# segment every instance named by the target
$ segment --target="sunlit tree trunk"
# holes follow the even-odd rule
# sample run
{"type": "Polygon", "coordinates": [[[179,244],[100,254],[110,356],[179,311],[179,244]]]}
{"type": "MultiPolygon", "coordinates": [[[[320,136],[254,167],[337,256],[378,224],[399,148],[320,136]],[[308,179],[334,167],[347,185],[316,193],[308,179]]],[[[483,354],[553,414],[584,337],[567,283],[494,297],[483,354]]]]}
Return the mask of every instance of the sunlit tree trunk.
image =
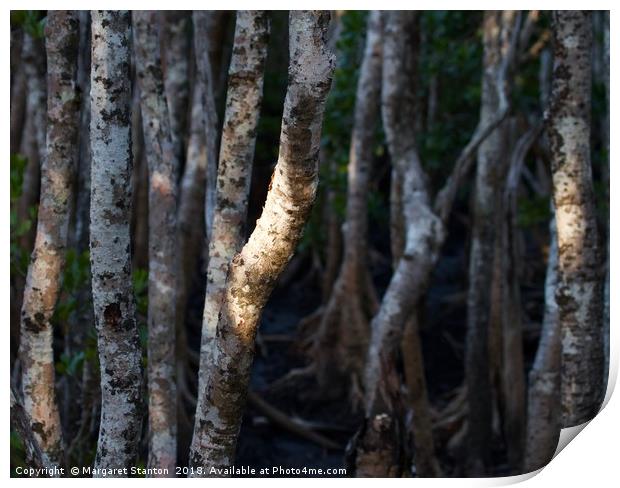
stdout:
{"type": "MultiPolygon", "coordinates": [[[[289,43],[290,59],[288,85],[283,114],[279,157],[263,211],[248,242],[231,262],[222,308],[218,322],[214,353],[214,369],[206,388],[204,403],[208,405],[206,417],[197,416],[196,423],[205,429],[204,434],[194,445],[190,461],[192,466],[206,468],[223,468],[234,464],[235,448],[243,413],[254,353],[254,343],[261,312],[280,274],[292,256],[312,207],[318,183],[318,159],[323,113],[335,62],[326,47],[326,34],[329,22],[329,13],[321,11],[292,11],[289,16],[289,43]]],[[[218,474],[207,471],[206,475],[218,474]]]]}
{"type": "Polygon", "coordinates": [[[52,11],[48,16],[45,32],[48,63],[48,89],[49,95],[47,108],[48,124],[46,143],[46,155],[41,168],[41,191],[36,240],[28,272],[22,307],[20,352],[24,406],[30,418],[32,427],[42,448],[52,463],[62,463],[63,450],[60,418],[55,396],[55,386],[52,317],[60,291],[61,277],[67,240],[72,196],[72,188],[76,165],[79,112],[79,96],[76,86],[78,42],[78,17],[73,11],[52,11]]]}
{"type": "MultiPolygon", "coordinates": [[[[493,260],[495,236],[494,214],[502,187],[503,177],[501,160],[504,155],[505,131],[500,124],[479,147],[477,158],[475,192],[474,196],[472,240],[469,263],[468,299],[465,371],[468,401],[468,468],[472,474],[482,474],[490,453],[492,408],[488,339],[489,333],[490,295],[493,271],[493,260]]],[[[485,123],[495,117],[500,107],[502,87],[497,76],[503,69],[516,26],[514,11],[488,11],[484,13],[483,32],[483,75],[480,120],[485,123]]]]}
{"type": "Polygon", "coordinates": [[[130,234],[131,194],[131,82],[129,73],[131,17],[128,11],[92,11],[91,128],[92,167],[91,176],[90,235],[90,251],[93,301],[98,339],[102,401],[100,428],[95,467],[102,468],[121,468],[135,465],[140,434],[143,405],[141,387],[142,377],[140,341],[136,324],[131,275],[130,234]]]}
{"type": "Polygon", "coordinates": [[[269,29],[269,21],[267,11],[239,11],[237,15],[233,53],[229,71],[226,109],[222,137],[216,194],[216,203],[209,252],[206,293],[203,320],[196,416],[192,451],[196,451],[203,443],[207,428],[200,420],[208,417],[208,410],[213,407],[206,402],[205,389],[217,365],[214,363],[213,350],[220,309],[223,300],[229,263],[242,246],[245,236],[245,227],[258,120],[262,98],[264,69],[266,60],[269,29]]]}
{"type": "Polygon", "coordinates": [[[325,389],[333,387],[341,393],[343,384],[348,385],[354,404],[361,400],[363,370],[370,332],[368,319],[375,313],[377,300],[371,281],[367,260],[367,202],[375,129],[378,116],[381,79],[381,14],[376,10],[369,14],[365,52],[360,72],[356,95],[356,104],[348,170],[347,205],[343,236],[344,240],[344,254],[339,273],[319,327],[312,353],[316,365],[319,384],[325,389]]]}
{"type": "Polygon", "coordinates": [[[590,420],[597,412],[602,400],[604,359],[602,329],[603,283],[600,248],[596,220],[590,158],[591,62],[592,25],[590,13],[582,11],[553,11],[554,62],[547,134],[552,157],[553,197],[555,206],[559,252],[558,287],[556,292],[561,328],[562,358],[562,393],[563,427],[570,427],[590,420]]]}
{"type": "Polygon", "coordinates": [[[175,344],[176,284],[177,256],[176,252],[177,208],[177,175],[179,170],[171,134],[169,113],[165,95],[161,65],[159,37],[155,11],[134,11],[132,15],[137,79],[140,91],[140,103],[142,116],[145,152],[149,170],[149,275],[148,298],[148,386],[149,408],[149,467],[167,469],[169,473],[174,473],[176,464],[177,413],[175,344]]]}

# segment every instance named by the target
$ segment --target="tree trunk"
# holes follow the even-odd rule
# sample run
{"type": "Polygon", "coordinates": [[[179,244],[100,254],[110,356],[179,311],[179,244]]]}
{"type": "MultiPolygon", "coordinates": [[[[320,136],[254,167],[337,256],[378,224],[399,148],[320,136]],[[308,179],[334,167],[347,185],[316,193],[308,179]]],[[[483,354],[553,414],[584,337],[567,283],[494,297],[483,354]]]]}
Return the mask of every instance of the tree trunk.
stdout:
{"type": "Polygon", "coordinates": [[[193,11],[194,39],[194,49],[196,53],[196,63],[199,80],[202,84],[204,123],[206,138],[207,165],[206,176],[205,218],[207,245],[211,240],[212,228],[216,202],[216,197],[218,150],[218,131],[219,121],[215,100],[215,79],[210,57],[210,35],[213,31],[213,24],[218,22],[219,16],[215,11],[193,11]]]}
{"type": "Polygon", "coordinates": [[[130,13],[126,11],[92,11],[91,129],[92,167],[91,177],[90,234],[90,251],[93,301],[98,340],[102,398],[100,429],[95,464],[96,468],[128,468],[135,464],[141,428],[142,408],[142,376],[140,343],[136,320],[131,274],[130,234],[131,196],[131,87],[129,67],[130,57],[130,13]]]}
{"type": "Polygon", "coordinates": [[[39,442],[32,429],[31,421],[23,406],[18,400],[19,396],[11,386],[10,397],[10,415],[11,427],[20,435],[26,454],[26,463],[29,468],[42,469],[48,470],[48,476],[52,476],[55,466],[50,462],[48,457],[41,447],[39,442]]]}
{"type": "Polygon", "coordinates": [[[140,92],[140,103],[142,116],[145,152],[149,170],[149,275],[148,298],[148,385],[149,407],[149,447],[148,466],[165,470],[170,474],[175,473],[176,459],[177,410],[176,404],[175,315],[177,254],[176,249],[178,172],[179,166],[174,150],[161,66],[159,38],[155,11],[136,11],[132,13],[136,70],[140,92]]]}
{"type": "Polygon", "coordinates": [[[202,439],[195,443],[190,462],[193,467],[203,469],[202,475],[222,475],[217,470],[234,464],[235,448],[243,413],[254,353],[254,343],[261,312],[280,274],[293,254],[311,210],[318,183],[318,159],[323,113],[334,67],[334,59],[326,48],[326,35],[330,16],[327,12],[292,11],[289,16],[289,38],[290,60],[287,92],[281,130],[280,153],[263,211],[248,242],[231,262],[222,309],[218,322],[214,353],[215,367],[206,388],[204,404],[208,406],[206,418],[197,414],[196,424],[205,429],[202,439]]]}
{"type": "Polygon", "coordinates": [[[55,386],[52,317],[60,291],[61,274],[64,263],[64,256],[67,243],[73,180],[76,166],[79,113],[79,95],[76,86],[78,39],[78,18],[72,11],[55,11],[49,13],[45,31],[48,62],[48,127],[46,143],[46,156],[41,169],[41,197],[35,246],[28,271],[22,307],[20,352],[24,406],[31,420],[32,428],[43,450],[53,464],[61,464],[63,455],[62,437],[59,412],[55,397],[55,386]]]}
{"type": "Polygon", "coordinates": [[[605,161],[603,179],[605,186],[605,194],[608,207],[606,223],[606,237],[605,241],[606,247],[604,294],[603,329],[605,363],[603,377],[605,388],[608,382],[609,376],[610,346],[609,338],[610,332],[610,298],[609,294],[610,282],[610,210],[609,211],[610,183],[610,85],[610,37],[609,30],[610,26],[609,11],[604,12],[603,64],[606,107],[605,116],[603,122],[603,139],[605,154],[605,161]]]}
{"type": "MultiPolygon", "coordinates": [[[[502,187],[501,160],[505,143],[505,132],[500,124],[478,148],[475,191],[474,218],[469,266],[469,279],[465,371],[468,401],[468,468],[471,474],[484,474],[484,466],[489,460],[489,449],[492,433],[491,424],[492,412],[488,338],[489,334],[490,292],[492,283],[495,228],[493,217],[502,187]]],[[[502,87],[500,83],[500,74],[507,60],[507,53],[517,30],[516,11],[486,11],[484,17],[483,32],[484,62],[480,118],[481,122],[486,124],[495,117],[501,107],[502,87]]]]}
{"type": "MultiPolygon", "coordinates": [[[[385,131],[394,171],[397,176],[391,179],[402,183],[396,199],[392,199],[392,209],[402,224],[402,230],[393,228],[392,236],[398,237],[392,242],[393,258],[397,265],[378,312],[371,324],[372,333],[365,370],[366,425],[361,444],[357,451],[357,474],[364,476],[392,476],[402,468],[397,464],[402,455],[398,451],[404,447],[403,427],[397,425],[402,414],[402,402],[396,363],[405,325],[415,313],[421,294],[426,290],[428,279],[438,256],[437,242],[442,242],[443,225],[431,209],[426,176],[422,169],[415,145],[415,121],[416,110],[415,87],[419,28],[416,12],[384,13],[382,113],[385,131]],[[385,437],[374,431],[376,426],[393,431],[394,441],[373,446],[372,438],[383,441],[385,437]],[[378,463],[377,459],[392,459],[392,463],[378,463]]],[[[425,388],[423,362],[416,324],[408,324],[404,354],[416,356],[403,358],[407,367],[408,386],[416,389],[407,393],[414,407],[413,427],[415,452],[419,462],[416,467],[420,476],[436,476],[440,472],[434,452],[431,424],[425,388]]]]}
{"type": "Polygon", "coordinates": [[[501,220],[498,226],[499,253],[501,284],[500,304],[501,308],[501,379],[504,434],[510,467],[516,475],[522,467],[525,438],[526,407],[521,308],[521,299],[518,264],[519,263],[517,233],[519,229],[517,219],[517,198],[522,171],[527,153],[538,136],[542,127],[535,127],[530,129],[516,142],[514,150],[509,162],[509,167],[504,190],[499,207],[501,211],[501,220]]]}
{"type": "Polygon", "coordinates": [[[163,49],[162,56],[164,75],[164,83],[170,121],[170,127],[173,150],[176,159],[179,163],[179,167],[183,167],[185,156],[185,139],[186,135],[189,103],[189,63],[190,41],[189,30],[191,19],[191,11],[166,11],[161,13],[163,17],[162,47],[163,49]]]}
{"type": "Polygon", "coordinates": [[[213,350],[220,309],[224,295],[229,263],[242,246],[245,238],[245,228],[257,127],[262,98],[264,69],[266,60],[269,29],[269,21],[267,11],[239,11],[237,15],[234,44],[228,79],[228,89],[217,182],[216,201],[209,252],[206,293],[203,320],[196,416],[192,451],[196,450],[203,442],[206,430],[199,420],[208,417],[210,404],[206,404],[205,389],[217,365],[213,361],[213,350]]]}
{"type": "Polygon", "coordinates": [[[591,64],[592,23],[590,13],[582,11],[553,11],[554,62],[551,98],[547,133],[552,157],[553,195],[556,214],[559,254],[558,286],[556,296],[561,324],[562,358],[562,393],[563,427],[579,425],[593,418],[600,406],[604,392],[603,377],[604,359],[602,330],[603,280],[595,212],[590,156],[591,64]]]}
{"type": "Polygon", "coordinates": [[[523,471],[528,472],[542,468],[551,460],[557,447],[561,427],[560,376],[560,369],[561,365],[560,356],[561,345],[560,338],[561,327],[555,294],[558,283],[558,249],[556,225],[555,218],[552,218],[549,226],[550,238],[546,278],[545,283],[545,308],[540,339],[534,363],[529,374],[526,441],[523,471]]]}
{"type": "Polygon", "coordinates": [[[348,178],[346,220],[344,226],[344,254],[339,273],[319,327],[311,355],[316,363],[318,380],[323,390],[333,389],[342,393],[345,383],[355,405],[361,398],[364,361],[370,333],[369,319],[375,312],[376,298],[369,273],[367,259],[367,200],[376,122],[378,115],[381,78],[381,15],[379,11],[369,13],[365,52],[357,88],[353,131],[351,141],[348,178]]]}

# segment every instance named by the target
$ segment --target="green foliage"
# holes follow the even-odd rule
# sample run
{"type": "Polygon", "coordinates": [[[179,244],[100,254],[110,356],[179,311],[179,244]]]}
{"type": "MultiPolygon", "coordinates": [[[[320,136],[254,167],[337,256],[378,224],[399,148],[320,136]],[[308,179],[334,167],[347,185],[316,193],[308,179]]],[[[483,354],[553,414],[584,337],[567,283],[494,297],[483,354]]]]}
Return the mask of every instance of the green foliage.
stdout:
{"type": "Polygon", "coordinates": [[[346,11],[340,18],[341,28],[335,48],[337,63],[324,115],[322,137],[322,157],[319,184],[319,194],[310,220],[298,249],[302,251],[313,247],[322,251],[325,247],[325,236],[323,230],[327,188],[333,191],[333,206],[326,210],[336,213],[340,219],[344,218],[346,207],[347,170],[351,135],[353,124],[357,83],[363,54],[366,28],[367,11],[346,11]]]}
{"type": "MultiPolygon", "coordinates": [[[[460,150],[468,141],[478,122],[481,85],[482,61],[481,25],[482,17],[481,12],[461,11],[425,11],[421,13],[420,28],[423,34],[419,64],[419,100],[428,100],[431,83],[435,80],[437,91],[435,117],[432,124],[422,123],[418,144],[421,156],[434,188],[440,187],[452,169],[452,165],[460,150]]],[[[420,112],[428,116],[428,106],[420,106],[420,112]]]]}
{"type": "Polygon", "coordinates": [[[517,225],[522,228],[528,228],[547,223],[550,219],[549,196],[528,196],[520,198],[517,204],[517,225]]]}
{"type": "Polygon", "coordinates": [[[10,435],[10,453],[11,477],[17,477],[16,468],[19,467],[23,468],[27,467],[26,458],[26,454],[24,446],[22,441],[19,435],[11,428],[10,435]]]}
{"type": "Polygon", "coordinates": [[[36,221],[37,213],[37,207],[32,207],[28,209],[28,217],[24,219],[20,218],[18,210],[19,199],[22,195],[23,189],[24,172],[27,166],[28,160],[20,154],[12,154],[10,158],[10,244],[11,274],[17,274],[26,275],[29,258],[29,250],[23,248],[20,243],[21,238],[29,232],[36,221]]]}
{"type": "Polygon", "coordinates": [[[10,17],[11,27],[22,27],[26,33],[37,39],[42,39],[44,36],[45,20],[46,22],[45,11],[15,10],[11,12],[10,17]]]}

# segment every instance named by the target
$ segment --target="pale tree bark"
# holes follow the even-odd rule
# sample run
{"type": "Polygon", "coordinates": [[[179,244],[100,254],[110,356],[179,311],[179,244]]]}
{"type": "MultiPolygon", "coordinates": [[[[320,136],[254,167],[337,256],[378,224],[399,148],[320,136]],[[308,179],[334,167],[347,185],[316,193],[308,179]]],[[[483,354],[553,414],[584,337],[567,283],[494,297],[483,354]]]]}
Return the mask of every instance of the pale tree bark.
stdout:
{"type": "Polygon", "coordinates": [[[590,158],[591,62],[592,25],[590,13],[579,11],[553,11],[554,64],[547,133],[552,157],[553,194],[556,216],[559,252],[558,286],[556,293],[561,325],[562,355],[562,370],[561,389],[563,418],[562,425],[568,427],[584,423],[597,413],[604,394],[603,374],[604,358],[602,330],[603,282],[601,255],[596,220],[590,158]]]}
{"type": "Polygon", "coordinates": [[[90,222],[90,252],[93,301],[97,333],[101,379],[101,418],[95,468],[122,468],[134,465],[140,436],[143,405],[142,400],[142,374],[140,341],[136,323],[131,274],[130,235],[132,156],[131,151],[131,107],[130,54],[131,14],[126,11],[92,11],[91,126],[90,132],[92,153],[90,222]]]}
{"type": "Polygon", "coordinates": [[[189,32],[191,20],[191,11],[166,11],[161,13],[163,17],[162,28],[162,59],[164,71],[164,83],[170,119],[171,136],[175,157],[181,167],[185,156],[185,140],[187,125],[189,102],[189,55],[191,46],[189,32]]]}
{"type": "MultiPolygon", "coordinates": [[[[179,453],[179,463],[187,458],[193,430],[193,425],[186,411],[183,399],[188,400],[188,406],[193,412],[197,401],[189,391],[189,382],[195,380],[192,369],[188,363],[186,324],[198,318],[198,316],[189,317],[188,298],[197,286],[204,292],[197,282],[201,281],[199,264],[201,257],[207,259],[208,248],[205,244],[205,201],[207,157],[206,148],[206,132],[204,126],[203,83],[195,75],[193,85],[191,124],[186,159],[180,190],[178,216],[178,253],[180,260],[180,270],[178,274],[177,301],[177,370],[179,426],[177,449],[179,453]]],[[[208,43],[209,56],[216,85],[215,90],[217,94],[222,88],[222,81],[226,79],[226,69],[223,70],[224,76],[219,72],[222,65],[222,54],[227,22],[223,11],[213,12],[216,21],[209,22],[208,43]]]]}
{"type": "MultiPolygon", "coordinates": [[[[190,464],[195,467],[222,469],[234,463],[235,449],[242,418],[254,354],[254,343],[261,312],[281,273],[293,254],[311,210],[318,183],[318,159],[323,113],[335,62],[325,45],[330,13],[322,11],[292,11],[289,16],[289,44],[290,58],[287,95],[285,100],[280,143],[280,152],[262,215],[247,243],[231,262],[218,324],[214,352],[215,367],[206,387],[204,402],[208,407],[206,417],[197,416],[197,425],[204,429],[204,435],[194,444],[190,464]]],[[[205,474],[219,474],[208,470],[205,474]]]]}
{"type": "Polygon", "coordinates": [[[384,13],[382,93],[382,112],[385,132],[393,166],[392,182],[400,182],[398,199],[393,199],[391,209],[403,230],[392,231],[392,236],[403,236],[392,241],[393,257],[397,265],[378,312],[371,324],[372,333],[365,370],[365,386],[366,424],[357,454],[357,474],[361,476],[393,476],[399,473],[404,440],[398,425],[399,410],[399,396],[400,384],[396,361],[405,323],[409,323],[403,353],[412,357],[405,359],[409,400],[414,411],[413,426],[413,438],[417,473],[422,476],[437,476],[441,472],[435,456],[417,322],[412,322],[421,294],[426,290],[427,282],[438,256],[435,244],[443,240],[443,224],[431,209],[426,176],[423,172],[416,148],[414,120],[417,112],[415,87],[419,26],[416,12],[396,12],[384,13]],[[389,430],[394,441],[387,442],[389,430]]]}
{"type": "Polygon", "coordinates": [[[139,87],[144,139],[144,147],[149,170],[149,275],[148,298],[148,386],[149,408],[149,467],[167,469],[169,473],[174,473],[176,462],[177,406],[176,390],[175,331],[176,269],[177,265],[176,244],[177,179],[178,167],[171,135],[170,122],[162,75],[158,29],[155,11],[134,11],[132,17],[135,61],[139,87]]]}
{"type": "MultiPolygon", "coordinates": [[[[389,409],[390,403],[397,404],[399,383],[393,372],[396,351],[401,346],[410,405],[414,411],[412,426],[414,450],[418,451],[413,463],[418,473],[424,475],[440,473],[433,451],[429,421],[428,402],[425,387],[419,335],[416,322],[418,302],[425,292],[446,235],[445,229],[457,192],[471,168],[473,156],[478,148],[506,116],[509,107],[506,86],[506,74],[513,61],[517,37],[514,30],[503,61],[495,77],[501,102],[492,116],[480,120],[470,140],[462,150],[455,162],[452,172],[431,205],[425,176],[418,158],[411,121],[407,126],[407,117],[412,118],[416,112],[411,84],[405,73],[410,73],[416,68],[407,63],[403,44],[405,32],[412,30],[400,24],[406,17],[401,13],[392,18],[386,30],[383,100],[384,125],[389,148],[402,182],[400,212],[404,221],[404,247],[402,252],[395,248],[396,257],[401,256],[378,313],[373,320],[373,333],[366,363],[366,405],[375,405],[375,410],[383,412],[367,418],[364,427],[357,435],[355,458],[358,473],[383,476],[398,472],[393,449],[395,424],[389,409]]],[[[395,202],[393,208],[398,212],[399,205],[395,202]]]]}
{"type": "Polygon", "coordinates": [[[549,226],[550,238],[544,295],[545,299],[545,307],[541,335],[534,363],[529,375],[526,439],[523,472],[529,472],[544,467],[552,458],[556,450],[561,428],[560,375],[560,351],[561,347],[559,314],[555,294],[558,283],[558,244],[555,218],[552,218],[549,226]]]}
{"type": "Polygon", "coordinates": [[[196,65],[199,81],[202,85],[202,90],[207,159],[205,204],[206,242],[210,243],[215,210],[216,200],[218,140],[218,132],[219,120],[215,100],[215,81],[214,72],[209,54],[213,49],[212,44],[213,38],[209,35],[215,31],[214,24],[222,19],[216,11],[194,11],[192,17],[194,29],[194,49],[196,53],[196,65]]]}
{"type": "MultiPolygon", "coordinates": [[[[488,461],[491,438],[492,400],[489,367],[489,316],[491,305],[490,295],[493,271],[495,232],[494,212],[503,187],[502,161],[506,133],[500,124],[478,148],[474,199],[472,239],[469,262],[469,273],[465,372],[468,403],[468,468],[471,474],[482,474],[488,461]]],[[[515,56],[512,52],[513,40],[518,32],[518,14],[514,11],[487,11],[484,16],[483,29],[483,75],[480,118],[483,123],[493,119],[501,108],[503,93],[505,89],[498,81],[502,70],[505,83],[505,64],[509,56],[515,56]]]]}
{"type": "Polygon", "coordinates": [[[269,29],[269,19],[266,11],[238,11],[237,16],[233,52],[229,71],[226,109],[222,137],[216,194],[216,203],[209,251],[206,292],[203,319],[196,417],[192,450],[198,449],[206,433],[205,426],[199,422],[208,416],[208,410],[213,407],[206,403],[205,389],[216,367],[213,350],[220,309],[224,296],[229,263],[242,246],[245,238],[245,227],[258,120],[262,98],[264,69],[266,60],[269,29]]]}
{"type": "Polygon", "coordinates": [[[362,380],[365,355],[370,334],[369,319],[375,312],[377,300],[369,272],[367,260],[367,203],[374,137],[379,108],[381,77],[381,13],[373,10],[369,15],[365,51],[357,87],[353,130],[349,158],[346,217],[344,227],[344,255],[331,296],[325,308],[311,352],[319,385],[326,391],[332,388],[341,393],[347,389],[355,405],[361,400],[362,380]]]}
{"type": "MultiPolygon", "coordinates": [[[[23,81],[25,94],[25,118],[20,136],[19,152],[27,159],[26,167],[23,175],[22,192],[17,205],[17,214],[19,221],[23,222],[31,218],[31,210],[38,204],[40,183],[40,166],[45,156],[46,146],[46,98],[45,67],[46,63],[44,46],[42,40],[33,38],[30,34],[24,34],[22,53],[22,67],[25,77],[23,81]]],[[[22,307],[25,284],[25,276],[19,273],[12,277],[12,290],[14,294],[11,299],[11,336],[13,340],[11,351],[17,351],[19,347],[20,312],[22,307]]],[[[33,221],[31,227],[19,240],[20,247],[27,253],[31,254],[36,234],[36,225],[33,221]]],[[[11,113],[11,125],[15,114],[11,113]]],[[[15,82],[19,82],[18,76],[15,82]]],[[[13,88],[18,89],[17,85],[13,88]]]]}
{"type": "Polygon", "coordinates": [[[41,168],[41,196],[39,208],[36,240],[28,271],[22,306],[20,352],[24,406],[31,420],[31,426],[43,450],[54,464],[62,464],[63,450],[59,411],[55,396],[52,317],[60,291],[61,277],[68,234],[73,180],[76,166],[79,111],[79,94],[76,87],[78,40],[78,19],[73,11],[54,11],[49,13],[45,31],[48,63],[47,78],[49,95],[47,108],[48,124],[46,143],[46,156],[41,168]]]}

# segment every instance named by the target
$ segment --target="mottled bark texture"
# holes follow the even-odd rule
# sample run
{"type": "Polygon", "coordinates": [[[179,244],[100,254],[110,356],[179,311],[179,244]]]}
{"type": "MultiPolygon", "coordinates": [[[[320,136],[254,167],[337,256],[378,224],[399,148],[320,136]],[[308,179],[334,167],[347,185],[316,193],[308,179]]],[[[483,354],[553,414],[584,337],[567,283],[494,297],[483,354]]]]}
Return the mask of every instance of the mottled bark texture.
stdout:
{"type": "Polygon", "coordinates": [[[170,129],[174,155],[181,168],[185,157],[185,141],[187,126],[187,114],[189,106],[189,65],[191,45],[190,38],[191,11],[166,11],[161,13],[163,17],[162,48],[162,58],[164,74],[164,83],[170,119],[170,129]]]}
{"type": "Polygon", "coordinates": [[[149,171],[149,261],[148,312],[148,370],[149,426],[149,446],[148,467],[167,469],[169,473],[174,473],[176,462],[177,413],[175,344],[176,284],[177,257],[176,252],[176,219],[178,187],[177,182],[178,167],[171,135],[170,122],[161,67],[159,36],[156,11],[134,11],[132,15],[136,69],[139,88],[145,151],[149,171]]]}
{"type": "MultiPolygon", "coordinates": [[[[471,474],[480,475],[484,473],[484,466],[489,460],[489,449],[491,438],[492,402],[489,366],[489,320],[495,234],[494,212],[501,196],[504,179],[502,173],[506,132],[500,124],[478,148],[474,199],[472,239],[469,262],[469,277],[467,307],[467,327],[465,369],[468,403],[468,469],[471,474]]],[[[487,11],[484,16],[483,27],[483,70],[480,121],[486,125],[503,111],[506,101],[506,64],[510,59],[518,32],[516,11],[487,11]]]]}
{"type": "MultiPolygon", "coordinates": [[[[384,13],[382,89],[382,109],[383,123],[394,172],[398,176],[391,179],[402,183],[398,200],[392,203],[392,208],[402,222],[404,242],[392,242],[397,265],[378,312],[371,324],[372,332],[365,369],[365,388],[366,426],[361,443],[357,450],[357,474],[361,476],[393,476],[401,470],[400,461],[404,447],[403,426],[398,426],[399,418],[403,417],[397,361],[405,324],[416,314],[419,298],[426,289],[428,280],[438,256],[437,244],[443,241],[443,224],[431,209],[426,176],[421,165],[415,144],[416,78],[419,26],[416,12],[396,12],[384,13]],[[393,434],[392,442],[385,442],[388,430],[393,434]],[[384,435],[373,430],[380,425],[384,435]],[[373,439],[381,443],[373,446],[373,439]]],[[[438,476],[439,468],[434,452],[432,431],[417,324],[413,323],[407,327],[408,333],[404,353],[416,356],[408,360],[407,385],[416,389],[407,393],[413,408],[413,438],[416,470],[420,476],[438,476]]]]}
{"type": "Polygon", "coordinates": [[[67,243],[73,182],[76,164],[79,114],[79,95],[76,84],[78,43],[78,17],[73,11],[54,11],[49,13],[45,31],[46,38],[48,97],[47,113],[48,119],[46,143],[46,156],[41,168],[41,192],[36,239],[28,271],[22,306],[20,352],[24,406],[30,418],[32,428],[43,450],[54,464],[62,463],[63,451],[60,418],[55,396],[55,386],[52,317],[60,291],[61,277],[67,243]]]}
{"type": "Polygon", "coordinates": [[[196,418],[193,445],[195,449],[202,444],[201,439],[205,434],[205,429],[199,420],[206,418],[211,405],[205,403],[205,389],[216,365],[213,361],[213,345],[216,335],[219,314],[224,294],[229,263],[242,246],[244,241],[248,201],[257,127],[262,98],[264,69],[266,60],[269,29],[268,13],[261,11],[239,11],[237,15],[233,51],[229,70],[226,108],[222,136],[216,193],[216,204],[209,250],[206,293],[203,319],[196,418]]]}
{"type": "Polygon", "coordinates": [[[47,455],[42,449],[38,440],[33,431],[30,419],[23,406],[20,402],[18,393],[11,387],[10,396],[10,419],[12,429],[17,432],[21,439],[26,453],[26,463],[28,467],[38,469],[44,469],[53,470],[54,466],[50,461],[47,455]]]}
{"type": "Polygon", "coordinates": [[[196,65],[199,81],[202,85],[203,108],[207,158],[205,205],[205,219],[207,243],[211,241],[212,229],[216,203],[216,196],[218,152],[218,117],[215,100],[215,78],[210,55],[212,40],[210,34],[215,31],[214,24],[221,20],[220,16],[215,11],[194,11],[192,17],[194,29],[194,49],[196,53],[196,65]]]}
{"type": "Polygon", "coordinates": [[[362,396],[363,371],[370,332],[369,319],[376,311],[377,301],[367,264],[367,202],[375,129],[378,116],[381,81],[381,13],[373,10],[369,15],[365,50],[357,87],[353,129],[349,157],[346,217],[344,227],[344,257],[330,299],[326,306],[311,353],[315,364],[318,382],[325,394],[332,388],[339,394],[349,391],[354,404],[358,404],[362,396]]]}
{"type": "Polygon", "coordinates": [[[280,274],[292,256],[310,212],[315,196],[318,183],[318,159],[323,113],[335,63],[326,46],[329,13],[322,11],[292,11],[289,16],[289,42],[290,60],[288,76],[288,85],[283,114],[279,156],[263,211],[248,242],[234,258],[230,266],[223,304],[218,323],[214,352],[214,369],[205,393],[204,403],[209,406],[206,417],[196,419],[197,425],[205,432],[194,444],[190,460],[192,467],[221,468],[234,464],[235,448],[243,413],[254,352],[254,343],[261,312],[280,274]]]}
{"type": "Polygon", "coordinates": [[[561,389],[563,417],[562,426],[567,427],[585,423],[597,413],[604,394],[603,374],[604,360],[602,329],[603,279],[595,210],[590,158],[591,63],[592,26],[590,13],[582,11],[553,11],[554,60],[551,97],[548,117],[547,132],[552,159],[553,195],[556,215],[559,255],[558,284],[556,295],[561,325],[562,357],[561,389]]]}
{"type": "Polygon", "coordinates": [[[93,300],[101,376],[101,418],[95,468],[120,468],[134,466],[140,436],[143,405],[141,388],[142,378],[140,341],[136,322],[131,273],[130,234],[132,160],[131,145],[131,105],[130,56],[131,14],[126,11],[92,11],[91,128],[90,132],[92,153],[90,220],[90,252],[93,300]]]}
{"type": "Polygon", "coordinates": [[[558,276],[558,248],[555,217],[551,219],[549,228],[550,232],[550,238],[544,294],[545,300],[545,307],[541,334],[535,360],[529,374],[526,439],[523,472],[530,472],[543,467],[551,460],[556,449],[561,428],[560,377],[560,351],[561,347],[560,336],[561,325],[559,319],[558,307],[555,296],[558,276]]]}

